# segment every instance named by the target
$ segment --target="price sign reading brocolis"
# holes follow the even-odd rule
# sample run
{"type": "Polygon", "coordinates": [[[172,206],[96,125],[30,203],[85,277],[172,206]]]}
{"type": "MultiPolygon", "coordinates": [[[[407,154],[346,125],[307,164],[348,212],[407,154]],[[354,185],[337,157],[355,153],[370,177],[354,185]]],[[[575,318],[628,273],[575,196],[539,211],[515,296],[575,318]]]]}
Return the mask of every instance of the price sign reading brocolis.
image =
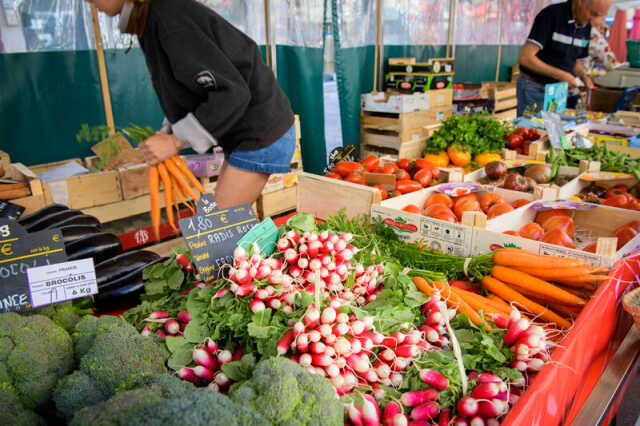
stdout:
{"type": "Polygon", "coordinates": [[[179,225],[188,248],[202,281],[211,281],[217,279],[222,267],[233,263],[233,252],[237,245],[238,241],[258,223],[255,213],[249,204],[242,205],[222,210],[218,209],[212,194],[204,194],[199,202],[196,215],[179,221],[179,225]]]}
{"type": "Polygon", "coordinates": [[[31,307],[27,277],[27,269],[33,267],[59,263],[67,260],[62,237],[58,230],[48,230],[29,234],[16,222],[6,219],[0,219],[0,312],[15,311],[19,312],[28,311],[31,307]]]}

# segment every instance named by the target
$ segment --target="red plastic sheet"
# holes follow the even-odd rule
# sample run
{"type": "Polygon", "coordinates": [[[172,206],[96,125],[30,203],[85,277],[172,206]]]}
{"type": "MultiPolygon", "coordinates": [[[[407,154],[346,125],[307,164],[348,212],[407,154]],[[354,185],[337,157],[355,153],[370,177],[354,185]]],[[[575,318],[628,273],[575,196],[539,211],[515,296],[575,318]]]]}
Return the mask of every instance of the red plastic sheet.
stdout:
{"type": "Polygon", "coordinates": [[[502,423],[504,425],[569,425],[578,413],[614,354],[621,339],[616,337],[624,336],[632,323],[631,317],[622,309],[622,297],[640,282],[640,252],[618,262],[612,270],[610,279],[603,283],[594,296],[584,309],[567,336],[561,341],[553,353],[550,361],[538,375],[502,423]]]}

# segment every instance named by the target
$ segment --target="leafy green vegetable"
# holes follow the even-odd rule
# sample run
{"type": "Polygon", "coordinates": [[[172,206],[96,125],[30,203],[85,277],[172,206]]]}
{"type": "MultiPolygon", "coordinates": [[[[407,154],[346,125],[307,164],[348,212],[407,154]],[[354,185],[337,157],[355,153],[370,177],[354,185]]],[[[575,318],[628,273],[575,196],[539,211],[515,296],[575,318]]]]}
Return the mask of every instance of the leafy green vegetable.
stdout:
{"type": "Polygon", "coordinates": [[[299,213],[289,218],[287,222],[287,226],[289,229],[293,229],[300,233],[308,232],[312,232],[316,231],[315,217],[313,215],[306,213],[299,213]]]}
{"type": "Polygon", "coordinates": [[[591,148],[577,148],[569,150],[557,150],[551,149],[546,158],[546,162],[552,165],[552,169],[556,171],[561,166],[569,166],[578,167],[581,160],[596,161],[601,162],[600,171],[627,173],[633,174],[636,178],[640,179],[640,160],[627,154],[610,151],[606,143],[601,145],[596,144],[591,148]]]}
{"type": "Polygon", "coordinates": [[[434,154],[442,151],[446,151],[451,144],[456,143],[463,146],[473,155],[489,152],[498,152],[504,148],[505,144],[504,136],[508,130],[499,120],[489,117],[487,112],[468,116],[462,115],[455,115],[442,122],[442,125],[428,141],[425,152],[434,154]]]}

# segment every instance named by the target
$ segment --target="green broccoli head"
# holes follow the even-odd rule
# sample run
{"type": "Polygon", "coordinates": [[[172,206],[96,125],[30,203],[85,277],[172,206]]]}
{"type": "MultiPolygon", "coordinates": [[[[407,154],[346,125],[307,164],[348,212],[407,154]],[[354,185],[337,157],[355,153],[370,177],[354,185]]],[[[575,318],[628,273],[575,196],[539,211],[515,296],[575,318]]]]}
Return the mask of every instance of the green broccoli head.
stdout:
{"type": "Polygon", "coordinates": [[[104,316],[99,318],[90,317],[83,318],[77,325],[73,338],[75,343],[78,371],[60,381],[53,396],[58,412],[69,420],[78,409],[93,405],[114,395],[119,385],[134,376],[144,373],[166,373],[166,352],[163,347],[155,338],[142,336],[130,325],[120,318],[111,316],[104,316]]]}
{"type": "Polygon", "coordinates": [[[107,397],[99,388],[89,376],[80,371],[76,371],[69,375],[63,378],[59,381],[53,396],[53,400],[56,406],[59,417],[69,420],[73,417],[74,413],[82,408],[96,404],[104,401],[107,397]]]}
{"type": "Polygon", "coordinates": [[[311,374],[296,363],[281,357],[265,359],[257,364],[251,379],[231,388],[230,397],[234,402],[247,406],[260,413],[273,424],[278,425],[343,425],[343,407],[338,400],[335,390],[329,381],[322,377],[311,374]]]}
{"type": "Polygon", "coordinates": [[[81,316],[92,312],[92,309],[83,309],[75,304],[76,301],[69,301],[38,308],[25,313],[22,315],[44,315],[51,319],[55,323],[70,333],[74,331],[76,324],[80,321],[81,316]]]}
{"type": "Polygon", "coordinates": [[[74,366],[72,340],[68,333],[45,316],[38,315],[28,316],[21,316],[15,313],[0,314],[0,384],[4,383],[13,387],[23,406],[28,410],[42,409],[50,400],[54,389],[59,379],[70,372],[74,366]]]}
{"type": "Polygon", "coordinates": [[[134,337],[139,335],[135,328],[120,317],[112,316],[104,316],[98,317],[90,316],[86,316],[79,321],[76,325],[75,331],[72,336],[74,345],[76,361],[78,364],[82,358],[89,350],[93,346],[96,336],[109,332],[116,332],[120,334],[124,337],[134,337]]]}
{"type": "Polygon", "coordinates": [[[85,408],[76,413],[70,425],[74,426],[115,424],[148,425],[216,425],[226,426],[255,425],[269,425],[267,421],[256,412],[235,404],[227,397],[206,388],[198,388],[167,374],[162,375],[139,375],[122,386],[121,391],[109,400],[93,406],[85,408]]]}
{"type": "Polygon", "coordinates": [[[2,417],[0,420],[0,424],[6,425],[25,426],[36,426],[45,425],[45,421],[31,410],[24,409],[13,387],[7,383],[0,383],[0,413],[2,413],[2,417]]]}

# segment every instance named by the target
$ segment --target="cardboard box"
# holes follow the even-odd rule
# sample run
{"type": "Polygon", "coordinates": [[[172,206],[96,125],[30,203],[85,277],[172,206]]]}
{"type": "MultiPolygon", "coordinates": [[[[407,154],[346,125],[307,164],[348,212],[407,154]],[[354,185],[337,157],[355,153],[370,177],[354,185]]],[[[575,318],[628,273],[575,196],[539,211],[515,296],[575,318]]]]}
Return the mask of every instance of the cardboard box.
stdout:
{"type": "Polygon", "coordinates": [[[535,253],[574,258],[595,266],[610,267],[619,259],[636,251],[640,248],[640,234],[635,237],[619,250],[616,250],[616,244],[615,231],[620,227],[634,220],[640,220],[640,212],[592,204],[592,209],[583,211],[577,210],[572,212],[577,235],[581,237],[575,241],[578,249],[572,249],[542,242],[504,234],[504,231],[513,230],[517,231],[526,224],[534,221],[537,213],[531,207],[533,203],[501,216],[499,220],[490,221],[485,229],[474,229],[471,252],[472,256],[488,253],[493,250],[503,247],[518,247],[535,253]],[[596,254],[583,251],[581,249],[597,241],[598,247],[596,254]]]}
{"type": "Polygon", "coordinates": [[[452,105],[453,101],[453,88],[449,88],[447,89],[431,90],[425,93],[429,96],[429,108],[433,108],[444,107],[452,105]]]}
{"type": "Polygon", "coordinates": [[[361,95],[361,108],[363,111],[384,113],[405,113],[429,109],[430,107],[430,93],[417,92],[412,94],[402,94],[395,92],[387,91],[385,92],[379,92],[375,94],[371,93],[366,93],[361,95]]]}
{"type": "MultiPolygon", "coordinates": [[[[371,210],[371,217],[382,219],[386,225],[392,228],[401,239],[408,242],[423,241],[426,246],[432,249],[441,251],[447,254],[462,256],[468,256],[471,250],[474,227],[484,228],[488,222],[500,220],[501,216],[488,221],[484,213],[474,212],[467,212],[461,223],[455,224],[424,216],[408,213],[401,210],[410,203],[422,207],[430,196],[437,192],[438,186],[430,188],[386,200],[379,205],[372,205],[371,210]]],[[[477,196],[481,196],[489,192],[493,192],[501,196],[506,202],[511,203],[519,199],[533,200],[532,194],[520,193],[499,188],[491,188],[485,187],[483,191],[479,192],[477,196]]]]}
{"type": "Polygon", "coordinates": [[[623,90],[613,89],[607,89],[597,87],[589,90],[587,98],[587,106],[590,111],[596,111],[608,113],[612,113],[621,97],[623,90]]]}
{"type": "Polygon", "coordinates": [[[438,124],[445,120],[453,115],[453,109],[452,105],[447,105],[449,106],[444,106],[440,107],[432,108],[427,111],[427,123],[424,125],[431,125],[438,124]]]}

